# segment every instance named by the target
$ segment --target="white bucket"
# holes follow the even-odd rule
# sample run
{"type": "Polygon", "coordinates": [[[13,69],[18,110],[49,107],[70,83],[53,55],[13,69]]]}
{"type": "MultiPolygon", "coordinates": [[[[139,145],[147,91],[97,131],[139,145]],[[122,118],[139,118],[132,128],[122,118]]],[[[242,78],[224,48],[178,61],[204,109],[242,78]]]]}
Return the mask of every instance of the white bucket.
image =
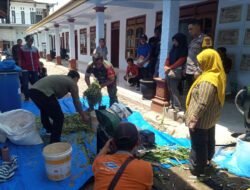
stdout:
{"type": "Polygon", "coordinates": [[[99,121],[98,123],[97,117],[95,111],[91,111],[90,115],[91,117],[91,125],[93,132],[96,132],[98,127],[99,121]]]}
{"type": "Polygon", "coordinates": [[[71,174],[71,157],[72,147],[69,143],[61,142],[57,142],[59,143],[54,143],[46,146],[43,150],[43,154],[45,161],[46,170],[47,176],[50,180],[57,181],[63,180],[70,176],[71,174]]]}

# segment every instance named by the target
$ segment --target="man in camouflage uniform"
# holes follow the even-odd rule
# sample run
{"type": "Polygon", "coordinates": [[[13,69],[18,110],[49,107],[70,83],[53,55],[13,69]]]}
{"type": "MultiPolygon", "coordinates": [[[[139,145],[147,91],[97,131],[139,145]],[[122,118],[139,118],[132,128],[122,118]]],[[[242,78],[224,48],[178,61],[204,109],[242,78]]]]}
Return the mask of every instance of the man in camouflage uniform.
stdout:
{"type": "Polygon", "coordinates": [[[188,55],[187,59],[185,72],[188,89],[191,87],[195,79],[194,80],[194,75],[195,75],[202,72],[200,68],[196,57],[202,50],[208,48],[212,48],[213,44],[212,43],[212,39],[208,36],[202,33],[201,34],[200,21],[198,20],[194,19],[190,21],[188,27],[189,34],[193,37],[193,39],[190,43],[188,49],[188,55]]]}
{"type": "Polygon", "coordinates": [[[110,107],[113,103],[118,102],[117,95],[116,79],[115,72],[111,63],[103,59],[103,57],[99,54],[95,54],[93,57],[93,61],[89,62],[85,74],[85,81],[88,86],[90,85],[90,77],[92,73],[98,81],[101,87],[102,88],[107,86],[108,93],[110,98],[110,107]]]}

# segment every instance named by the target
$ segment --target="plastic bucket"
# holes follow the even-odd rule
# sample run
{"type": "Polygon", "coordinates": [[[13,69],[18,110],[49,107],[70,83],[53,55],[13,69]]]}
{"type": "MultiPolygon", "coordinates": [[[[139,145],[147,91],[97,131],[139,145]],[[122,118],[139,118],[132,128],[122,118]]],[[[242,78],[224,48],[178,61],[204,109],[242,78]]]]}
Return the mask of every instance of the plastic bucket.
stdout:
{"type": "Polygon", "coordinates": [[[61,142],[57,142],[59,143],[54,143],[46,146],[43,150],[43,154],[45,161],[46,170],[47,176],[50,180],[57,181],[63,180],[70,176],[71,174],[71,159],[72,147],[69,143],[61,142]]]}
{"type": "Polygon", "coordinates": [[[91,125],[93,132],[97,132],[97,130],[99,123],[97,119],[97,117],[95,111],[91,111],[90,115],[91,117],[91,125]]]}
{"type": "Polygon", "coordinates": [[[16,109],[20,109],[21,107],[21,93],[19,81],[19,73],[17,72],[0,72],[0,111],[3,112],[4,112],[16,109]]]}
{"type": "Polygon", "coordinates": [[[237,165],[240,170],[245,173],[248,174],[250,173],[250,164],[249,160],[250,150],[250,142],[244,141],[245,133],[237,138],[237,142],[235,156],[234,154],[236,161],[237,165]]]}

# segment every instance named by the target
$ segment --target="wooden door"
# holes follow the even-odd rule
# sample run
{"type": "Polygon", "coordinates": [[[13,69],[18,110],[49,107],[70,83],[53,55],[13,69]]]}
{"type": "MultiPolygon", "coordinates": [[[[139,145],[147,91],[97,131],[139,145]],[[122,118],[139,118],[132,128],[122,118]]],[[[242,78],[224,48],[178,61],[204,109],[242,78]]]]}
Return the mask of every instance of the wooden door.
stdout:
{"type": "Polygon", "coordinates": [[[61,45],[64,50],[65,47],[65,42],[64,37],[64,33],[62,33],[62,45],[61,45]]]}
{"type": "Polygon", "coordinates": [[[75,59],[78,60],[78,39],[77,30],[75,30],[75,59]]]}
{"type": "Polygon", "coordinates": [[[119,44],[120,28],[120,21],[115,22],[111,23],[111,62],[115,68],[119,68],[119,44]]]}

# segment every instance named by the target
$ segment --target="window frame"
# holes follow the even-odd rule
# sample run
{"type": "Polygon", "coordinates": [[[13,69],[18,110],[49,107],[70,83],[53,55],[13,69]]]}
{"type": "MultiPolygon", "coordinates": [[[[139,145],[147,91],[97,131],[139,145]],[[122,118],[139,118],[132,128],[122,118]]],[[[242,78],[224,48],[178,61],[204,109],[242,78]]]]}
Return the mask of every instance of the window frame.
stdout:
{"type": "Polygon", "coordinates": [[[11,11],[12,19],[12,23],[16,23],[16,17],[15,10],[13,10],[11,11]],[[13,15],[13,13],[14,13],[14,14],[13,15]]]}
{"type": "Polygon", "coordinates": [[[30,12],[30,22],[31,22],[31,24],[35,24],[36,23],[36,12],[30,12]],[[34,16],[33,15],[34,15],[34,16]],[[32,17],[33,16],[33,17],[32,17]],[[33,22],[32,22],[33,21],[33,22]]]}
{"type": "Polygon", "coordinates": [[[24,24],[25,24],[25,12],[23,11],[21,11],[21,23],[24,24]]]}
{"type": "Polygon", "coordinates": [[[91,26],[90,29],[90,55],[92,56],[94,51],[96,48],[96,26],[91,26]],[[94,44],[95,44],[95,47],[91,45],[94,44]],[[92,36],[94,36],[93,38],[92,40],[92,36]]]}
{"type": "Polygon", "coordinates": [[[87,41],[87,28],[84,28],[80,29],[80,54],[83,55],[87,55],[88,51],[86,50],[88,49],[87,46],[88,48],[87,44],[88,46],[87,41]],[[85,47],[84,47],[82,42],[85,41],[85,47]],[[83,38],[82,40],[82,35],[85,35],[85,39],[83,38]]]}
{"type": "Polygon", "coordinates": [[[139,15],[139,16],[128,18],[126,20],[126,33],[125,40],[126,38],[125,53],[125,57],[126,59],[130,57],[134,59],[135,60],[137,60],[137,53],[136,40],[138,40],[138,38],[136,36],[136,29],[142,27],[143,27],[144,31],[143,33],[146,34],[146,15],[139,15]],[[134,33],[134,37],[132,39],[133,43],[133,47],[131,48],[130,46],[128,49],[128,31],[129,29],[133,29],[134,33]],[[133,51],[133,56],[130,55],[129,57],[127,54],[127,52],[129,49],[133,51]],[[139,22],[139,19],[143,19],[144,20],[143,22],[139,22]],[[130,25],[129,23],[130,21],[130,25]]]}

